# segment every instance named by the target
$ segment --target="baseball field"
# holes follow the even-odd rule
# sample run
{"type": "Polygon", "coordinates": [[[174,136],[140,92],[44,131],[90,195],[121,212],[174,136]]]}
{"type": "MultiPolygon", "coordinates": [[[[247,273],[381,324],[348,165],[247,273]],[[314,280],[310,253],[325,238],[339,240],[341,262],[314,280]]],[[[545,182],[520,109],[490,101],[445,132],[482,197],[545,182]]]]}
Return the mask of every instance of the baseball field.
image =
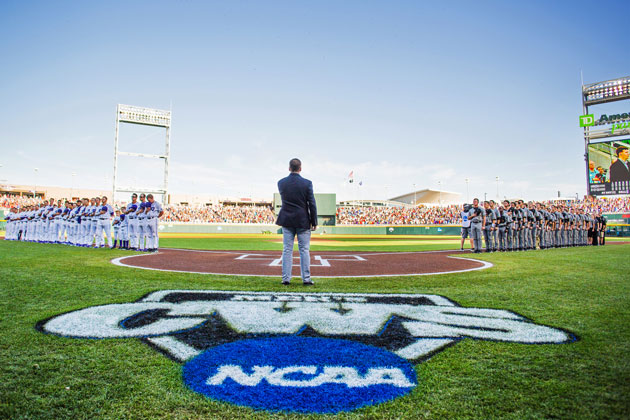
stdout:
{"type": "MultiPolygon", "coordinates": [[[[113,259],[135,255],[132,251],[74,248],[69,246],[0,241],[0,346],[2,377],[0,384],[0,419],[273,419],[277,418],[410,419],[609,419],[628,418],[630,410],[630,276],[627,271],[630,245],[609,239],[606,246],[474,255],[476,260],[489,263],[474,271],[420,276],[315,278],[315,286],[306,288],[298,281],[282,287],[279,277],[204,274],[149,270],[112,264],[113,259]],[[121,304],[121,310],[156,291],[179,291],[173,303],[151,303],[157,308],[178,304],[187,291],[240,292],[244,297],[259,296],[361,294],[379,296],[428,295],[446,298],[456,309],[477,308],[481,327],[448,335],[450,344],[410,360],[418,382],[403,396],[349,410],[337,410],[333,399],[310,402],[306,410],[285,410],[282,401],[263,409],[206,396],[187,386],[185,352],[191,346],[165,348],[151,333],[125,336],[99,335],[98,314],[67,321],[59,315],[101,305],[121,304]],[[542,335],[525,338],[498,339],[508,331],[484,327],[486,309],[509,311],[525,326],[541,325],[567,338],[555,341],[542,335]]],[[[442,250],[447,255],[460,249],[458,237],[326,236],[313,237],[312,254],[326,256],[328,252],[365,253],[359,255],[442,250]]],[[[171,234],[161,238],[161,247],[215,251],[271,251],[279,257],[282,246],[278,235],[197,235],[171,234]]],[[[165,314],[156,309],[145,317],[133,315],[111,325],[111,331],[141,329],[165,314]]],[[[192,333],[175,333],[174,337],[197,346],[201,330],[221,341],[227,333],[217,328],[210,331],[199,327],[195,338],[192,333]]],[[[391,350],[389,341],[401,341],[403,332],[383,326],[378,344],[391,350]]],[[[352,316],[353,306],[339,303],[339,314],[352,316]]],[[[276,310],[292,309],[286,302],[276,310]]]]}

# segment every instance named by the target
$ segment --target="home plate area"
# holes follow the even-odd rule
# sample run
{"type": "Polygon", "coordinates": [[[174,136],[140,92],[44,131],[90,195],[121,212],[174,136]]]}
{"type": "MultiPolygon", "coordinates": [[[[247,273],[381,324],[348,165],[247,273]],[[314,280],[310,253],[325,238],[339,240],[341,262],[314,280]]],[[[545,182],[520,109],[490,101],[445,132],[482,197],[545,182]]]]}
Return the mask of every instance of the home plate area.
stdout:
{"type": "MultiPolygon", "coordinates": [[[[478,270],[491,267],[491,263],[453,255],[466,253],[458,251],[394,252],[360,252],[324,251],[311,253],[311,277],[363,277],[440,274],[478,270]]],[[[259,276],[281,276],[282,257],[279,251],[212,251],[173,249],[161,249],[158,253],[137,255],[119,258],[112,261],[116,265],[153,270],[213,274],[259,276]]],[[[299,255],[295,251],[293,265],[293,276],[300,277],[299,255]]]]}

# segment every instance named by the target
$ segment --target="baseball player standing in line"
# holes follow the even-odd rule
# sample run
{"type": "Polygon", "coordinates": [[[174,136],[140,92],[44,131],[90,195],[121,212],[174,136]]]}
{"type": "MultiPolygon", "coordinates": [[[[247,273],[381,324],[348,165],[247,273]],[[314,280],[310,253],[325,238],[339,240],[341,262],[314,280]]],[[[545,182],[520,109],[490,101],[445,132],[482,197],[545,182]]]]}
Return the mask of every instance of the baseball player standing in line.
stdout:
{"type": "Polygon", "coordinates": [[[81,223],[80,236],[80,246],[87,247],[89,231],[90,229],[90,220],[89,215],[91,211],[92,206],[90,200],[84,197],[82,209],[80,214],[81,218],[80,223],[81,223]]]}
{"type": "Polygon", "coordinates": [[[145,193],[140,193],[140,202],[139,207],[136,213],[138,220],[138,243],[137,250],[142,251],[146,251],[146,246],[147,224],[147,208],[151,205],[147,205],[145,193]]]}
{"type": "Polygon", "coordinates": [[[492,252],[494,247],[493,242],[494,237],[493,234],[495,222],[494,215],[490,206],[490,201],[484,201],[485,220],[483,232],[483,235],[486,248],[486,252],[492,252]]]}
{"type": "Polygon", "coordinates": [[[153,194],[148,194],[147,199],[149,204],[148,211],[147,223],[148,233],[148,242],[147,246],[149,249],[149,251],[157,251],[159,245],[158,228],[158,224],[159,218],[164,214],[161,204],[154,200],[153,194]]]}
{"type": "Polygon", "coordinates": [[[485,213],[483,209],[479,208],[479,201],[476,197],[473,201],[473,207],[469,211],[469,215],[468,217],[471,222],[471,234],[473,241],[474,249],[473,253],[481,253],[481,245],[482,241],[481,237],[485,222],[485,213]]]}
{"type": "Polygon", "coordinates": [[[128,215],[125,214],[123,209],[120,215],[120,233],[119,231],[120,237],[119,243],[118,245],[119,249],[129,249],[128,223],[129,220],[128,215]]]}
{"type": "Polygon", "coordinates": [[[464,251],[464,245],[466,238],[470,237],[470,241],[471,249],[475,249],[474,248],[473,240],[470,231],[470,227],[471,223],[468,214],[471,206],[468,204],[464,204],[462,210],[463,210],[460,214],[462,220],[461,235],[461,239],[460,250],[464,251]]]}
{"type": "Polygon", "coordinates": [[[94,197],[94,204],[91,219],[91,228],[89,237],[88,241],[89,241],[88,245],[91,247],[98,247],[98,241],[96,236],[98,228],[99,220],[99,215],[101,208],[101,201],[100,197],[94,197]]]}
{"type": "Polygon", "coordinates": [[[83,203],[81,214],[81,230],[80,245],[83,247],[87,247],[87,238],[89,234],[90,225],[89,214],[91,210],[91,204],[90,199],[84,198],[83,203]]]}
{"type": "Polygon", "coordinates": [[[492,212],[495,223],[493,229],[492,234],[493,251],[498,251],[499,245],[499,232],[498,221],[500,214],[497,204],[494,200],[490,200],[490,208],[492,212]]]}
{"type": "Polygon", "coordinates": [[[7,214],[5,214],[6,225],[5,230],[6,228],[4,240],[12,240],[13,238],[14,222],[15,210],[12,206],[7,214]]]}
{"type": "Polygon", "coordinates": [[[107,238],[108,245],[110,249],[114,246],[114,241],[112,235],[111,217],[113,216],[114,212],[112,206],[107,203],[108,198],[105,196],[103,196],[100,208],[98,209],[97,216],[98,222],[96,236],[96,246],[100,248],[104,246],[104,238],[103,233],[107,238]]]}
{"type": "Polygon", "coordinates": [[[130,243],[129,246],[132,249],[138,249],[138,231],[139,227],[138,220],[136,213],[138,209],[139,205],[137,201],[138,196],[134,192],[131,197],[132,198],[132,202],[128,204],[125,212],[124,213],[128,221],[128,227],[127,234],[130,243]]]}
{"type": "Polygon", "coordinates": [[[112,220],[112,227],[114,234],[114,238],[113,245],[111,249],[117,248],[119,241],[120,243],[120,248],[122,248],[122,241],[120,236],[121,224],[121,213],[120,209],[115,211],[115,216],[112,220]]]}

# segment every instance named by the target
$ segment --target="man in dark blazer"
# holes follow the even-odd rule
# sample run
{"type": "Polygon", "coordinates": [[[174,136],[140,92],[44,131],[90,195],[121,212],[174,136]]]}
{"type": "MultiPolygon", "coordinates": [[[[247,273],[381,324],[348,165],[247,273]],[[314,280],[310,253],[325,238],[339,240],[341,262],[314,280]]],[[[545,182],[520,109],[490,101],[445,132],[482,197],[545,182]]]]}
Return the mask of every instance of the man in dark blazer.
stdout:
{"type": "Polygon", "coordinates": [[[296,235],[298,239],[298,248],[300,256],[301,277],[304,285],[313,285],[310,274],[310,252],[309,254],[311,232],[317,228],[317,213],[312,182],[300,176],[301,168],[301,161],[295,157],[289,163],[289,176],[278,181],[278,187],[282,202],[276,224],[282,226],[283,236],[282,275],[282,284],[288,285],[291,281],[293,261],[293,246],[296,235]]]}
{"type": "Polygon", "coordinates": [[[630,168],[628,160],[629,156],[629,151],[628,147],[622,146],[616,148],[616,152],[617,160],[611,164],[609,171],[610,181],[613,182],[626,181],[630,181],[630,168]]]}

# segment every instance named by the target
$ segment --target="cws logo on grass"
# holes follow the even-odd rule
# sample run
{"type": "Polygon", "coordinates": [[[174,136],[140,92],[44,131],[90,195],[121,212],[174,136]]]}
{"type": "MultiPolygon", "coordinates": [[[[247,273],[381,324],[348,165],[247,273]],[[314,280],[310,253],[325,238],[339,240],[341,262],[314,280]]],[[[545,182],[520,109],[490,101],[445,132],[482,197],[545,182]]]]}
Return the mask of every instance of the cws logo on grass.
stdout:
{"type": "Polygon", "coordinates": [[[465,308],[439,295],[290,293],[166,290],[152,293],[136,302],[95,306],[59,315],[39,322],[35,327],[45,333],[74,338],[109,339],[137,338],[182,364],[183,381],[191,389],[213,399],[262,410],[310,413],[334,413],[389,401],[409,393],[418,383],[413,365],[466,338],[529,344],[560,344],[575,341],[576,337],[567,331],[538,324],[512,311],[481,308],[465,308]]]}

